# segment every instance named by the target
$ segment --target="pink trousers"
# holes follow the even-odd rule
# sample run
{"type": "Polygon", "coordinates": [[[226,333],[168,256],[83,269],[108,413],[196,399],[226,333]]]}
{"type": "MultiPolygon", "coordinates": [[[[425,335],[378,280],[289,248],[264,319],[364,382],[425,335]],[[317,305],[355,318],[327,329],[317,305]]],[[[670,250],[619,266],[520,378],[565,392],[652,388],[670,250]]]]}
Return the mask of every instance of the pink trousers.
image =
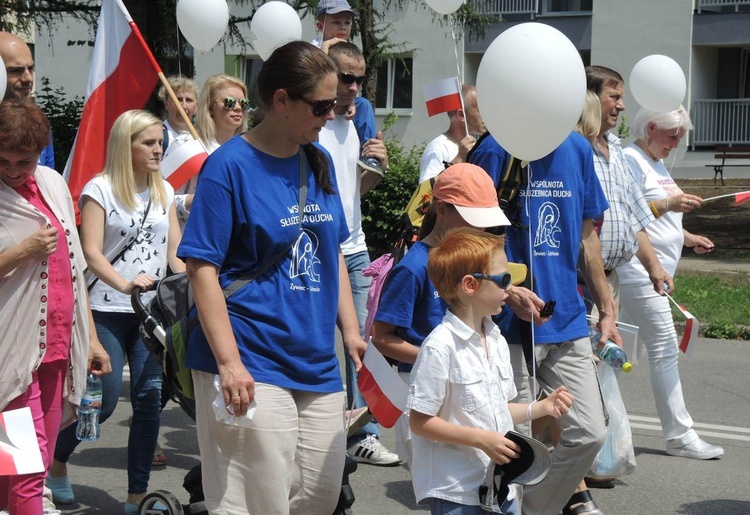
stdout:
{"type": "Polygon", "coordinates": [[[29,407],[33,418],[42,458],[46,472],[14,476],[0,476],[0,508],[5,507],[11,515],[40,515],[43,511],[42,497],[45,477],[50,466],[62,418],[62,389],[68,360],[57,360],[41,364],[32,375],[32,382],[26,391],[8,404],[3,411],[29,407]]]}

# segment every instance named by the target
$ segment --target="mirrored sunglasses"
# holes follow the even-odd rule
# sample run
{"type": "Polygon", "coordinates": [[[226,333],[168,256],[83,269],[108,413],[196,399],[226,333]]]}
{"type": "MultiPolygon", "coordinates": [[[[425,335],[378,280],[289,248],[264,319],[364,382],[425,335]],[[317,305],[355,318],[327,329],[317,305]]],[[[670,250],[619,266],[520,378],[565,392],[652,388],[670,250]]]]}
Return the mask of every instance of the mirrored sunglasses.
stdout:
{"type": "Polygon", "coordinates": [[[362,85],[366,77],[367,76],[356,76],[351,74],[345,73],[338,73],[340,80],[345,84],[350,85],[356,81],[357,85],[362,85]]]}
{"type": "Polygon", "coordinates": [[[239,99],[229,96],[228,96],[223,99],[223,107],[228,110],[232,110],[237,104],[239,102],[241,109],[248,112],[251,108],[251,104],[250,100],[245,98],[239,99]]]}
{"type": "Polygon", "coordinates": [[[497,284],[501,289],[506,289],[510,286],[511,282],[511,275],[508,273],[499,274],[495,275],[478,273],[471,273],[472,277],[479,279],[483,279],[490,280],[497,284]]]}
{"type": "Polygon", "coordinates": [[[329,100],[325,100],[313,101],[306,98],[302,96],[296,96],[295,94],[294,98],[296,98],[311,106],[313,116],[317,117],[321,117],[325,116],[332,110],[336,107],[337,103],[337,99],[329,100]]]}

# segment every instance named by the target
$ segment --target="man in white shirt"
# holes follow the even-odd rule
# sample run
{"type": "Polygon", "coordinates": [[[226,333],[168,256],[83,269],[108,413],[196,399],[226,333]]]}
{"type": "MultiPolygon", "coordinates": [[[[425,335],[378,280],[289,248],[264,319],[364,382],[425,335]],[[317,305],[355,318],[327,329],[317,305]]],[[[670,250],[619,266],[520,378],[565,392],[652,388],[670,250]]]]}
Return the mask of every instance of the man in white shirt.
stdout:
{"type": "MultiPolygon", "coordinates": [[[[362,271],[370,262],[362,222],[360,198],[380,182],[382,177],[375,173],[362,170],[358,165],[360,153],[360,142],[354,123],[346,118],[347,113],[357,95],[361,81],[356,79],[365,75],[365,62],[360,50],[353,43],[339,42],[329,48],[329,56],[336,62],[338,70],[337,106],[334,110],[335,118],[328,121],[321,131],[319,142],[331,155],[334,164],[338,188],[351,236],[340,246],[346,262],[361,331],[363,331],[367,313],[366,302],[371,278],[362,276],[362,271]]],[[[350,454],[359,462],[383,466],[392,466],[400,463],[398,456],[387,449],[379,441],[380,426],[373,421],[348,437],[347,446],[350,454]]],[[[357,387],[356,375],[352,361],[346,355],[346,385],[349,408],[366,406],[357,387]]],[[[383,170],[387,170],[387,152],[382,139],[371,139],[364,143],[362,154],[377,159],[383,170]]]]}
{"type": "MultiPolygon", "coordinates": [[[[163,84],[159,89],[157,96],[162,102],[166,113],[166,117],[163,121],[164,132],[163,151],[165,152],[170,143],[181,133],[189,130],[186,122],[180,114],[177,106],[167,92],[163,84]]],[[[193,80],[183,76],[170,76],[167,80],[175,95],[179,103],[191,121],[197,109],[197,85],[193,80]]]]}
{"type": "Polygon", "coordinates": [[[446,163],[454,164],[466,161],[466,155],[486,129],[477,105],[476,87],[472,85],[462,85],[462,93],[464,108],[448,112],[449,124],[448,130],[428,143],[424,151],[420,166],[420,183],[436,176],[445,169],[446,163]]]}

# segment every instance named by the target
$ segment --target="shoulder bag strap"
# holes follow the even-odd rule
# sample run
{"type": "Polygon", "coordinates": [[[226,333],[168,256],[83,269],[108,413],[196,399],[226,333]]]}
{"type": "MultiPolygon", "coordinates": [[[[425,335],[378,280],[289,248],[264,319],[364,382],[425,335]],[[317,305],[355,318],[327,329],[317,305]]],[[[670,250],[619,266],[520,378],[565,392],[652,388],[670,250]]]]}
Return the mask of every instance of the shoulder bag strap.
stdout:
{"type": "Polygon", "coordinates": [[[306,202],[308,185],[307,182],[307,159],[304,150],[300,146],[299,153],[299,158],[300,166],[299,170],[300,180],[300,188],[298,206],[298,229],[293,240],[281,251],[272,256],[266,264],[260,269],[240,277],[223,289],[225,298],[227,299],[244,286],[254,280],[281,260],[281,259],[296,242],[302,229],[302,223],[306,202]]]}
{"type": "MultiPolygon", "coordinates": [[[[149,200],[140,225],[137,231],[136,237],[129,243],[110,261],[110,265],[112,265],[121,259],[128,250],[131,249],[138,239],[146,219],[149,213],[153,197],[149,196],[149,200]]],[[[93,287],[98,281],[100,277],[95,277],[94,281],[87,287],[89,293],[93,287]]]]}

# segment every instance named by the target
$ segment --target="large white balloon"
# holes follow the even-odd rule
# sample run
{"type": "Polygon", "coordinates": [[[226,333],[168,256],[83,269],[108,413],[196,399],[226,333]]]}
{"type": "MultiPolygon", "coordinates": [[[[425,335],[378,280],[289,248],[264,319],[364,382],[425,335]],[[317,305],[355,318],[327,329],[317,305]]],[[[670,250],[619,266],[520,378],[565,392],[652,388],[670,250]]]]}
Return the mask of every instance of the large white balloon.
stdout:
{"type": "Polygon", "coordinates": [[[275,49],[291,41],[301,40],[302,30],[301,22],[297,12],[288,4],[278,1],[269,1],[258,8],[251,22],[251,43],[262,60],[267,60],[275,49]]]}
{"type": "Polygon", "coordinates": [[[681,104],[686,94],[687,86],[685,75],[679,64],[668,56],[654,54],[641,59],[633,68],[630,75],[629,86],[633,96],[638,103],[646,109],[658,112],[668,112],[678,108],[681,104]]]}
{"type": "Polygon", "coordinates": [[[488,129],[503,148],[516,157],[529,161],[541,158],[553,151],[572,131],[581,114],[586,92],[586,80],[584,67],[576,48],[564,34],[547,25],[533,22],[516,25],[502,33],[490,44],[479,66],[476,85],[479,110],[488,129]]]}
{"type": "Polygon", "coordinates": [[[5,93],[7,84],[7,74],[4,62],[0,55],[0,101],[4,98],[5,93]]]}
{"type": "Polygon", "coordinates": [[[226,0],[179,0],[176,9],[176,14],[178,25],[184,37],[197,51],[208,51],[221,39],[226,31],[229,19],[229,10],[226,0]]]}
{"type": "Polygon", "coordinates": [[[464,3],[464,0],[425,0],[426,2],[432,9],[441,14],[446,15],[452,14],[454,12],[464,3]]]}

